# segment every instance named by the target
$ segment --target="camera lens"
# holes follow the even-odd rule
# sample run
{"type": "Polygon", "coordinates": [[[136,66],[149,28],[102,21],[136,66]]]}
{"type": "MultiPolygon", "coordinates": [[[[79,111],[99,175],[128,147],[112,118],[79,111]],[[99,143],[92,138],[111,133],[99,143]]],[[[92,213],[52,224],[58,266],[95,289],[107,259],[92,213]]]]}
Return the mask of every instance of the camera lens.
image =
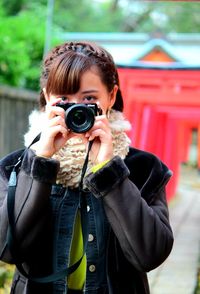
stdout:
{"type": "Polygon", "coordinates": [[[65,113],[65,121],[68,128],[72,131],[76,133],[84,133],[91,129],[94,123],[95,119],[95,114],[93,110],[85,104],[74,104],[67,109],[65,113]]]}
{"type": "Polygon", "coordinates": [[[74,114],[73,118],[74,124],[79,125],[81,125],[85,123],[86,119],[85,112],[84,114],[83,110],[77,110],[74,114]]]}

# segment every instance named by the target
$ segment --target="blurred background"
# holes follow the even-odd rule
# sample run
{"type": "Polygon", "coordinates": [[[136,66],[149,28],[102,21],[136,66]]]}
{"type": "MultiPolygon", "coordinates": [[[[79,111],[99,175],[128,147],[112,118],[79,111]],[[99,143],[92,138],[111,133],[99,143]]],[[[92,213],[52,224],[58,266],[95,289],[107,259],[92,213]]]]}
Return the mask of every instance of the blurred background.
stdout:
{"type": "MultiPolygon", "coordinates": [[[[67,41],[80,40],[87,40],[94,41],[105,47],[113,56],[118,68],[121,86],[125,104],[125,114],[132,124],[132,129],[128,134],[134,147],[155,153],[167,164],[174,174],[167,187],[167,197],[170,209],[171,220],[177,240],[184,235],[173,251],[171,265],[165,264],[150,276],[152,294],[186,294],[199,293],[199,228],[200,160],[200,3],[196,1],[144,1],[122,0],[81,0],[77,1],[65,0],[0,0],[0,158],[15,149],[24,148],[23,136],[28,129],[28,118],[31,111],[36,108],[39,89],[39,80],[42,58],[54,45],[67,41]],[[188,228],[187,236],[184,229],[188,228]],[[188,260],[183,259],[188,254],[188,260]],[[181,247],[185,243],[186,249],[181,247]],[[182,256],[177,255],[181,251],[182,256]],[[173,258],[179,258],[175,262],[173,258]]],[[[3,264],[0,268],[0,293],[9,293],[9,285],[12,274],[12,268],[3,264]]]]}

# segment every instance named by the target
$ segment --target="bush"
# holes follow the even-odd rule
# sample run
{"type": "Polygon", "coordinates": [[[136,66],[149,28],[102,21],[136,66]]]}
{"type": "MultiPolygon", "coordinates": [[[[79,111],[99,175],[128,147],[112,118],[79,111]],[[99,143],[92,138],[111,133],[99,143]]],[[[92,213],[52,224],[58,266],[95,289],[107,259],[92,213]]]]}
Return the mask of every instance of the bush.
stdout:
{"type": "Polygon", "coordinates": [[[18,14],[14,16],[5,16],[2,9],[0,12],[0,28],[1,26],[0,35],[0,84],[7,84],[12,86],[16,86],[21,88],[38,89],[38,84],[40,68],[40,63],[42,59],[44,43],[45,27],[45,20],[44,9],[40,10],[38,6],[37,9],[27,10],[23,10],[18,14]]]}

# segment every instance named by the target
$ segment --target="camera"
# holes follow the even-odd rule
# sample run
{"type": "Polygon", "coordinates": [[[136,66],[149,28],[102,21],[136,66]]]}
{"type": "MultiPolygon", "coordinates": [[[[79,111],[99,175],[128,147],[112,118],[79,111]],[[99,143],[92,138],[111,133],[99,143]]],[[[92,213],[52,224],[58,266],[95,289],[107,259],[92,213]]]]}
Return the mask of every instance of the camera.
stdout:
{"type": "Polygon", "coordinates": [[[95,118],[95,116],[102,114],[102,110],[100,109],[96,103],[87,104],[69,103],[65,103],[61,102],[56,104],[56,106],[62,107],[65,111],[65,121],[66,125],[72,132],[79,133],[84,133],[91,129],[94,124],[95,118]]]}

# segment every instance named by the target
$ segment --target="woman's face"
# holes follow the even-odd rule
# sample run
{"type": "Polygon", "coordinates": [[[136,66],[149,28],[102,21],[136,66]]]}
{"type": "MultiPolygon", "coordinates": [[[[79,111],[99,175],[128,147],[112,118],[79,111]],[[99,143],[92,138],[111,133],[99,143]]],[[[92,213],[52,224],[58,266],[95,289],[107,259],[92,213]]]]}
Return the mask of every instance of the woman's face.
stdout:
{"type": "Polygon", "coordinates": [[[80,88],[78,92],[74,94],[63,93],[53,94],[49,95],[45,94],[45,98],[48,106],[48,104],[49,104],[53,105],[58,102],[58,98],[60,98],[67,103],[96,103],[102,110],[105,115],[107,111],[107,110],[111,108],[115,102],[117,90],[119,86],[115,85],[112,91],[108,92],[106,85],[103,84],[97,70],[94,67],[82,74],[80,84],[80,88]]]}

